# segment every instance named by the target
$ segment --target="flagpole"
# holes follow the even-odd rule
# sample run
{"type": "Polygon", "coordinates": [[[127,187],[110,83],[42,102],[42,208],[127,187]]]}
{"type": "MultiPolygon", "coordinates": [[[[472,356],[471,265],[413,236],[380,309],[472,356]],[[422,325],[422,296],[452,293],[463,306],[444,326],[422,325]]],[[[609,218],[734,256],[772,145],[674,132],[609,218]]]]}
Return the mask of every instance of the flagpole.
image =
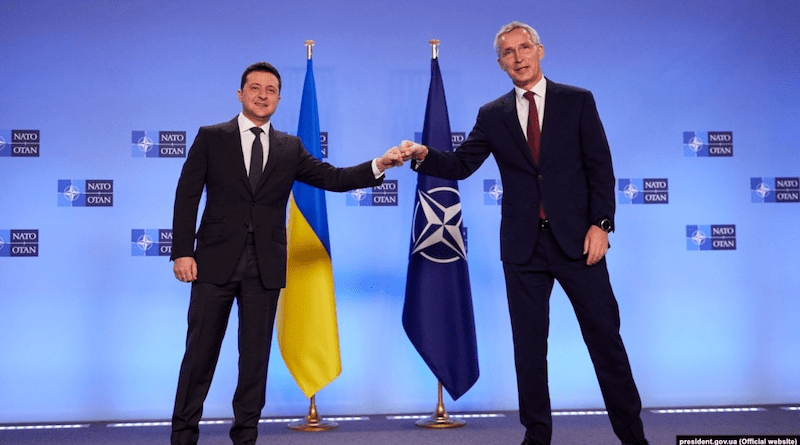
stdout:
{"type": "Polygon", "coordinates": [[[432,59],[438,59],[438,55],[439,51],[438,46],[440,44],[440,40],[436,39],[432,39],[428,41],[431,46],[432,54],[432,59]]]}
{"type": "Polygon", "coordinates": [[[445,409],[443,402],[442,382],[438,382],[438,400],[435,411],[431,416],[418,420],[416,423],[417,427],[428,428],[442,429],[464,427],[466,423],[462,420],[450,418],[445,409]]]}
{"type": "Polygon", "coordinates": [[[314,40],[306,40],[305,43],[307,56],[307,60],[311,60],[312,58],[313,47],[315,43],[314,40]]]}
{"type": "MultiPolygon", "coordinates": [[[[450,418],[445,409],[443,401],[443,387],[440,380],[438,383],[438,399],[435,411],[431,416],[419,420],[415,423],[418,427],[425,428],[443,429],[464,427],[466,423],[462,420],[450,418]]],[[[431,46],[431,55],[432,59],[438,59],[440,39],[432,39],[428,42],[431,46]]]]}
{"type": "MultiPolygon", "coordinates": [[[[315,401],[316,393],[310,397],[310,404],[308,413],[303,421],[294,422],[287,425],[287,428],[297,431],[308,432],[319,432],[331,430],[337,428],[338,424],[332,421],[324,420],[319,416],[315,401]]],[[[306,48],[307,60],[311,60],[312,58],[313,47],[315,43],[313,40],[306,40],[305,43],[306,48]]]]}
{"type": "Polygon", "coordinates": [[[315,401],[315,394],[310,399],[310,405],[308,413],[305,418],[301,421],[291,423],[286,427],[296,431],[309,432],[317,432],[328,431],[337,428],[338,424],[335,422],[322,419],[318,414],[315,401]]]}

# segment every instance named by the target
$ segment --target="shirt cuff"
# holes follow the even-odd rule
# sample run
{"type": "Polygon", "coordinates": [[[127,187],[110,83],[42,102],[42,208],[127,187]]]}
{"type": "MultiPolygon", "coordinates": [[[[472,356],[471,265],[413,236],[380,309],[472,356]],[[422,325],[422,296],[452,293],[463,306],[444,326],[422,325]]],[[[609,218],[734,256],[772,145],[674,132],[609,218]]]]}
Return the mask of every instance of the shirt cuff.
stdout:
{"type": "Polygon", "coordinates": [[[384,172],[382,172],[378,169],[377,164],[378,159],[376,158],[374,159],[373,159],[371,164],[372,168],[372,170],[375,179],[378,179],[384,176],[384,172]]]}

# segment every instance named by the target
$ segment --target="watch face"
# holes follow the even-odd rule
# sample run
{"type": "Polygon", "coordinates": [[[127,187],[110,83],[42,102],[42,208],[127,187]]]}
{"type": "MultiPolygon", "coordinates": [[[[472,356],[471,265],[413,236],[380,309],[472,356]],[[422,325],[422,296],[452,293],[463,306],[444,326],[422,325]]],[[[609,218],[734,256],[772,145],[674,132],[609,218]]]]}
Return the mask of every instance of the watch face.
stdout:
{"type": "Polygon", "coordinates": [[[609,219],[604,219],[599,222],[599,227],[607,232],[609,232],[611,229],[611,223],[609,219]]]}

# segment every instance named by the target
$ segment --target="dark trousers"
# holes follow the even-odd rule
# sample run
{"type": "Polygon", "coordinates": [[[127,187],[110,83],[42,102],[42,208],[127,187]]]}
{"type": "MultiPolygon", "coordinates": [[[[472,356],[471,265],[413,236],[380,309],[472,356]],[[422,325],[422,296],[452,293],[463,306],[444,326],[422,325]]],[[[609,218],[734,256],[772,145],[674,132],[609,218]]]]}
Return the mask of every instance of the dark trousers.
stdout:
{"type": "Polygon", "coordinates": [[[547,344],[549,325],[549,300],[555,279],[562,286],[573,307],[592,361],[613,429],[622,442],[629,443],[645,437],[640,417],[641,400],[632,375],[626,351],[619,333],[620,323],[618,306],[611,287],[605,259],[593,266],[586,266],[585,259],[573,260],[564,254],[549,231],[540,229],[534,254],[528,262],[520,265],[504,263],[504,268],[513,337],[519,396],[520,420],[526,428],[526,436],[538,443],[550,444],[552,432],[551,408],[548,385],[547,344]]]}
{"type": "Polygon", "coordinates": [[[181,366],[172,420],[171,444],[176,445],[196,444],[199,436],[198,426],[202,415],[204,401],[209,390],[226,330],[233,301],[237,301],[239,322],[238,337],[239,359],[239,377],[233,400],[234,422],[229,434],[234,444],[255,444],[258,432],[257,428],[262,409],[265,404],[267,371],[275,316],[280,289],[265,289],[261,283],[251,234],[236,268],[228,283],[221,285],[193,282],[188,315],[188,327],[185,354],[181,366]]]}

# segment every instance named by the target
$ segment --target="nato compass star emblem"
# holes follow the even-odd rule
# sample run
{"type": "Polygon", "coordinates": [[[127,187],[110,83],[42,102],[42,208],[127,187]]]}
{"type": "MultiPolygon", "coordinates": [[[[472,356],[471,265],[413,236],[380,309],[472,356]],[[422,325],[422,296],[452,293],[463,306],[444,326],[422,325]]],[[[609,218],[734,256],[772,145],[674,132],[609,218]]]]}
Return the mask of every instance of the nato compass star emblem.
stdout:
{"type": "Polygon", "coordinates": [[[78,188],[71,184],[62,192],[65,197],[69,202],[73,202],[77,199],[80,194],[80,190],[78,188]]]}
{"type": "Polygon", "coordinates": [[[137,144],[136,144],[143,153],[145,153],[149,152],[152,148],[154,144],[153,139],[149,138],[146,134],[140,138],[137,142],[137,144]]]}
{"type": "Polygon", "coordinates": [[[364,189],[356,189],[352,191],[351,190],[350,194],[357,202],[361,202],[365,197],[367,193],[364,189]]]}
{"type": "Polygon", "coordinates": [[[493,184],[488,192],[491,197],[494,201],[498,201],[502,198],[503,194],[503,192],[502,187],[498,184],[493,184]]]}
{"type": "Polygon", "coordinates": [[[693,152],[697,153],[702,147],[704,145],[701,139],[700,139],[696,136],[694,136],[687,144],[693,152]]]}
{"type": "Polygon", "coordinates": [[[466,260],[466,248],[462,233],[462,219],[460,197],[458,190],[450,187],[438,187],[429,190],[428,192],[418,191],[418,201],[415,210],[412,230],[413,238],[413,246],[412,255],[418,253],[425,258],[436,263],[450,263],[462,259],[466,260]]]}
{"type": "Polygon", "coordinates": [[[632,183],[628,183],[624,188],[623,193],[625,197],[631,200],[632,200],[639,194],[639,190],[632,183]]]}
{"type": "Polygon", "coordinates": [[[147,251],[151,248],[154,243],[153,239],[148,235],[146,233],[141,236],[138,239],[136,243],[137,247],[141,250],[146,252],[147,251]]]}
{"type": "Polygon", "coordinates": [[[707,239],[707,235],[703,232],[699,230],[696,230],[692,235],[690,239],[691,239],[693,243],[697,246],[701,246],[705,241],[707,239]]]}
{"type": "Polygon", "coordinates": [[[768,185],[767,185],[763,182],[761,182],[757,187],[755,190],[756,194],[762,199],[763,199],[769,194],[771,190],[768,185]]]}

